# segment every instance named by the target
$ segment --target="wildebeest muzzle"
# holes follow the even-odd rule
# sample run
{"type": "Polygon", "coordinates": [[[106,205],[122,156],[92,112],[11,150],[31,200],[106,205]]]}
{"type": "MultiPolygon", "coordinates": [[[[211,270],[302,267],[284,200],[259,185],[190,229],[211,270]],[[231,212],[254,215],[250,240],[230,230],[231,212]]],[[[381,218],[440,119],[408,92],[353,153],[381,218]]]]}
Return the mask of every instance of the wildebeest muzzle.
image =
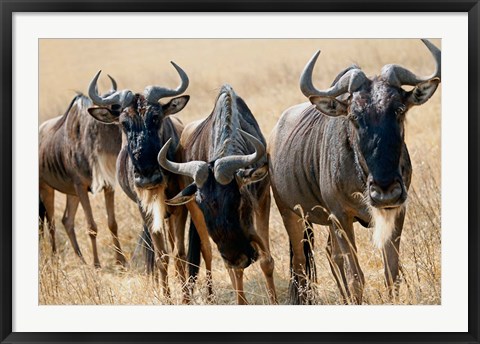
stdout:
{"type": "Polygon", "coordinates": [[[232,268],[239,269],[243,269],[247,268],[250,264],[254,263],[258,258],[258,254],[257,251],[250,247],[249,251],[244,253],[240,253],[234,252],[232,255],[232,252],[227,252],[225,253],[220,250],[221,255],[227,267],[232,268]]]}
{"type": "Polygon", "coordinates": [[[369,199],[372,206],[378,208],[392,208],[400,206],[406,201],[407,195],[406,189],[402,179],[398,177],[391,180],[379,181],[370,176],[368,179],[367,188],[369,199]]]}
{"type": "Polygon", "coordinates": [[[134,174],[134,182],[136,187],[146,189],[150,189],[155,188],[161,185],[164,180],[164,176],[159,168],[156,168],[149,171],[142,171],[142,173],[135,171],[134,174]]]}

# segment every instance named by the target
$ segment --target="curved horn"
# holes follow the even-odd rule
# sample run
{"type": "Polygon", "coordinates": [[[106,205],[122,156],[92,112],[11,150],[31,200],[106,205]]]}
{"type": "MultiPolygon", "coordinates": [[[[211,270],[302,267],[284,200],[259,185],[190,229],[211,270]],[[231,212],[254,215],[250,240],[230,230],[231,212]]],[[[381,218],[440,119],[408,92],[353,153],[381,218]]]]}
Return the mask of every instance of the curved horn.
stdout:
{"type": "Polygon", "coordinates": [[[167,160],[167,155],[172,139],[170,138],[164,145],[161,149],[158,155],[157,159],[159,164],[165,169],[173,173],[188,176],[192,178],[198,187],[202,187],[208,177],[208,164],[203,161],[194,161],[183,163],[178,163],[167,160]]]}
{"type": "Polygon", "coordinates": [[[247,155],[234,155],[221,158],[215,161],[214,170],[214,174],[215,178],[220,184],[225,185],[231,182],[234,177],[235,172],[240,168],[244,168],[248,166],[253,164],[262,158],[265,154],[265,147],[262,142],[255,137],[251,135],[240,129],[239,131],[243,137],[253,145],[255,149],[254,153],[247,155]]]}
{"type": "Polygon", "coordinates": [[[175,89],[170,89],[158,86],[147,86],[144,91],[145,97],[149,103],[156,103],[162,98],[167,97],[171,97],[176,96],[183,93],[187,88],[189,84],[189,79],[187,75],[178,65],[171,61],[171,63],[175,68],[180,76],[181,80],[181,84],[175,89]]]}
{"type": "MultiPolygon", "coordinates": [[[[133,93],[128,90],[117,91],[104,97],[98,94],[97,83],[99,77],[101,72],[101,69],[95,76],[90,83],[88,93],[89,91],[89,97],[92,99],[93,103],[99,106],[105,106],[114,104],[118,104],[123,108],[129,104],[133,99],[133,93]]],[[[113,86],[114,80],[111,78],[113,86]]]]}
{"type": "Polygon", "coordinates": [[[351,93],[357,90],[368,79],[360,69],[356,68],[348,70],[333,86],[326,90],[319,90],[314,87],[312,80],[312,75],[314,67],[320,53],[319,49],[306,65],[300,77],[300,88],[302,92],[306,97],[315,96],[336,97],[347,92],[351,93]]]}
{"type": "Polygon", "coordinates": [[[432,43],[426,39],[420,39],[424,43],[431,53],[435,61],[436,65],[435,71],[432,75],[425,77],[420,77],[416,75],[407,69],[399,65],[392,64],[386,65],[382,68],[381,75],[386,79],[388,83],[394,86],[400,87],[403,85],[415,86],[420,83],[437,78],[441,80],[441,51],[432,43]]]}
{"type": "Polygon", "coordinates": [[[116,92],[117,90],[117,83],[113,77],[108,74],[107,75],[111,81],[112,85],[112,89],[111,90],[112,92],[116,92]]]}

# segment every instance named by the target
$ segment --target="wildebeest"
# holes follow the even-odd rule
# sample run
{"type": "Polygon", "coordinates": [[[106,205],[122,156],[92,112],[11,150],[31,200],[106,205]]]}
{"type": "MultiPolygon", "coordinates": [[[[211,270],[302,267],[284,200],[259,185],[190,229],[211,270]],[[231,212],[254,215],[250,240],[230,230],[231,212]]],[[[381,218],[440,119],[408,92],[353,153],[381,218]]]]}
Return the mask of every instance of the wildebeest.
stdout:
{"type": "Polygon", "coordinates": [[[237,304],[247,303],[243,289],[243,270],[258,259],[266,279],[270,302],[277,303],[273,278],[274,263],[269,250],[269,217],[270,199],[267,161],[265,151],[265,140],[254,117],[244,101],[234,91],[230,85],[223,85],[216,100],[213,111],[205,120],[192,123],[186,127],[181,137],[182,163],[176,163],[169,160],[166,154],[170,146],[170,141],[161,150],[158,159],[162,167],[173,172],[191,177],[194,181],[176,197],[167,201],[168,205],[187,204],[194,225],[190,229],[190,240],[189,261],[196,264],[190,266],[190,276],[195,277],[198,271],[199,258],[201,249],[206,265],[207,277],[212,278],[210,273],[212,256],[209,235],[216,244],[229,272],[233,286],[237,293],[237,304]],[[195,241],[200,241],[200,245],[196,245],[195,241]]]}
{"type": "MultiPolygon", "coordinates": [[[[164,295],[169,298],[170,293],[167,280],[169,256],[174,249],[175,262],[182,284],[185,285],[185,271],[186,257],[184,243],[184,230],[187,213],[186,207],[167,207],[164,199],[173,197],[180,191],[179,176],[161,169],[157,161],[157,156],[163,144],[170,138],[173,142],[167,154],[170,159],[175,160],[176,152],[183,126],[179,119],[172,115],[183,109],[189,100],[189,95],[174,98],[165,104],[160,104],[160,98],[180,96],[187,89],[189,82],[188,75],[178,66],[172,62],[181,78],[181,84],[175,89],[156,86],[147,86],[143,93],[133,93],[129,90],[118,91],[106,97],[98,96],[96,86],[100,71],[93,79],[89,88],[89,95],[97,107],[88,108],[89,113],[98,120],[105,123],[117,123],[123,131],[122,147],[117,160],[117,178],[122,188],[131,200],[137,203],[144,222],[144,240],[153,239],[153,245],[157,258],[164,295]]],[[[154,269],[151,264],[148,269],[154,269]]]]}
{"type": "MultiPolygon", "coordinates": [[[[115,164],[121,145],[121,132],[117,127],[106,125],[95,120],[87,114],[87,109],[92,106],[91,99],[81,94],[77,94],[73,99],[63,115],[44,122],[39,129],[39,174],[41,230],[43,231],[43,218],[47,218],[53,251],[56,251],[54,215],[54,190],[65,193],[67,198],[66,207],[62,220],[71,243],[77,255],[84,261],[75,235],[74,222],[79,203],[81,203],[85,213],[93,251],[94,265],[100,267],[96,243],[97,231],[97,226],[94,220],[88,194],[89,191],[95,194],[103,189],[108,220],[108,226],[112,234],[117,262],[124,265],[125,259],[119,243],[114,210],[115,164]]],[[[110,77],[114,88],[106,96],[116,91],[116,82],[110,77]]]]}
{"type": "Polygon", "coordinates": [[[424,104],[434,93],[441,79],[441,51],[428,41],[422,40],[434,57],[436,69],[432,76],[420,77],[398,65],[385,65],[379,76],[368,78],[358,66],[352,66],[341,72],[328,90],[318,90],[312,84],[312,72],[319,53],[315,54],[305,67],[300,79],[300,86],[303,93],[311,102],[293,106],[285,111],[271,134],[269,145],[269,165],[271,182],[274,196],[290,239],[292,255],[292,269],[291,302],[296,303],[306,303],[306,272],[312,272],[312,252],[307,239],[311,233],[311,229],[305,232],[298,204],[302,208],[308,224],[314,223],[329,226],[329,237],[327,247],[331,269],[345,301],[361,303],[365,279],[357,258],[357,250],[352,223],[357,221],[364,226],[373,226],[373,241],[382,251],[384,261],[386,283],[391,294],[395,295],[398,289],[400,239],[406,211],[405,204],[412,173],[412,168],[404,137],[404,124],[407,112],[412,106],[424,104]],[[404,85],[415,86],[409,91],[403,90],[404,85]]]}

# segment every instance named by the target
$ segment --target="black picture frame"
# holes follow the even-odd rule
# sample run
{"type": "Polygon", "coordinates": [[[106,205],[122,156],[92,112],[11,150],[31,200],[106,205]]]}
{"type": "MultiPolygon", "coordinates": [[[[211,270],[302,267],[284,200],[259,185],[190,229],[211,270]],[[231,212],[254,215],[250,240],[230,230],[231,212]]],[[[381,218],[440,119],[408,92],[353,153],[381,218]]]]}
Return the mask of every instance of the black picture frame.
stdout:
{"type": "Polygon", "coordinates": [[[324,342],[345,343],[364,342],[427,343],[479,343],[479,247],[479,213],[478,209],[479,181],[479,105],[479,22],[480,6],[478,0],[456,1],[452,0],[422,1],[407,0],[397,1],[374,0],[362,1],[342,1],[302,0],[298,1],[236,0],[225,3],[215,0],[189,1],[159,0],[132,2],[124,0],[116,1],[105,0],[96,2],[89,0],[76,1],[56,0],[23,1],[19,0],[0,0],[2,31],[0,45],[1,82],[0,99],[1,108],[0,121],[1,162],[0,177],[0,217],[2,226],[0,232],[0,339],[2,343],[72,342],[79,343],[138,343],[156,342],[163,343],[230,342],[241,343],[260,343],[279,342],[283,343],[324,342]],[[219,333],[26,333],[12,332],[12,197],[12,138],[12,17],[14,12],[121,12],[285,12],[468,12],[468,153],[469,167],[468,214],[469,234],[468,298],[469,302],[468,319],[468,332],[460,333],[316,333],[312,332],[298,333],[219,333]]]}

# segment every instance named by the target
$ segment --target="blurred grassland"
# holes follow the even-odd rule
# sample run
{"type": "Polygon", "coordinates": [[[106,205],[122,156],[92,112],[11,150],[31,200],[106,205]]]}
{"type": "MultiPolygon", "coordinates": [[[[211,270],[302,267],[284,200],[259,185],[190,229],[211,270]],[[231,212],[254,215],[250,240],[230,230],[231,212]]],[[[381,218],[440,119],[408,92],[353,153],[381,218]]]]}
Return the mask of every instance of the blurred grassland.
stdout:
{"type": "MultiPolygon", "coordinates": [[[[345,40],[221,39],[196,40],[182,39],[140,40],[41,39],[39,45],[39,123],[63,113],[76,91],[86,92],[90,81],[98,70],[103,70],[99,85],[101,91],[110,88],[107,72],[117,80],[119,88],[141,92],[148,85],[177,86],[179,81],[177,73],[168,61],[174,61],[186,71],[190,79],[190,85],[186,93],[192,96],[189,104],[178,116],[185,123],[205,117],[211,112],[216,95],[222,84],[229,83],[249,106],[267,137],[283,111],[290,106],[307,100],[299,91],[298,78],[307,61],[318,48],[322,51],[314,72],[315,85],[319,88],[326,88],[341,69],[355,62],[370,76],[378,74],[383,65],[391,63],[400,64],[421,75],[432,74],[434,62],[425,46],[418,40],[345,40]]],[[[413,180],[409,195],[407,216],[402,238],[401,259],[404,269],[404,280],[400,294],[399,304],[441,304],[441,222],[440,218],[441,152],[441,97],[442,85],[425,105],[411,109],[407,116],[406,138],[413,165],[413,180]]],[[[165,300],[156,284],[148,277],[133,268],[123,272],[115,267],[113,247],[107,223],[102,194],[91,197],[94,216],[99,227],[98,244],[103,270],[97,271],[90,266],[81,265],[74,254],[61,223],[65,202],[65,195],[56,193],[57,257],[52,257],[48,240],[43,240],[39,247],[39,300],[41,304],[160,304],[181,302],[181,289],[170,265],[172,298],[165,300]]],[[[365,304],[382,304],[387,302],[383,278],[383,265],[380,252],[371,244],[371,230],[356,225],[356,235],[360,262],[366,277],[365,304]]],[[[288,237],[273,201],[270,216],[271,249],[275,262],[275,280],[280,304],[286,304],[289,275],[288,237]]],[[[320,304],[336,304],[341,300],[327,261],[325,249],[327,234],[326,227],[315,226],[315,255],[318,273],[315,301],[320,304]]],[[[120,241],[128,259],[133,253],[141,227],[141,221],[135,204],[117,187],[116,210],[120,241]]],[[[228,275],[214,244],[213,278],[217,304],[235,304],[235,299],[228,275]]],[[[245,270],[245,292],[251,304],[268,304],[262,272],[257,263],[245,270]]],[[[76,220],[77,237],[87,262],[92,263],[91,249],[83,211],[80,206],[76,220]]],[[[207,303],[203,264],[193,304],[207,303]]],[[[440,48],[440,40],[432,40],[440,48]]]]}

